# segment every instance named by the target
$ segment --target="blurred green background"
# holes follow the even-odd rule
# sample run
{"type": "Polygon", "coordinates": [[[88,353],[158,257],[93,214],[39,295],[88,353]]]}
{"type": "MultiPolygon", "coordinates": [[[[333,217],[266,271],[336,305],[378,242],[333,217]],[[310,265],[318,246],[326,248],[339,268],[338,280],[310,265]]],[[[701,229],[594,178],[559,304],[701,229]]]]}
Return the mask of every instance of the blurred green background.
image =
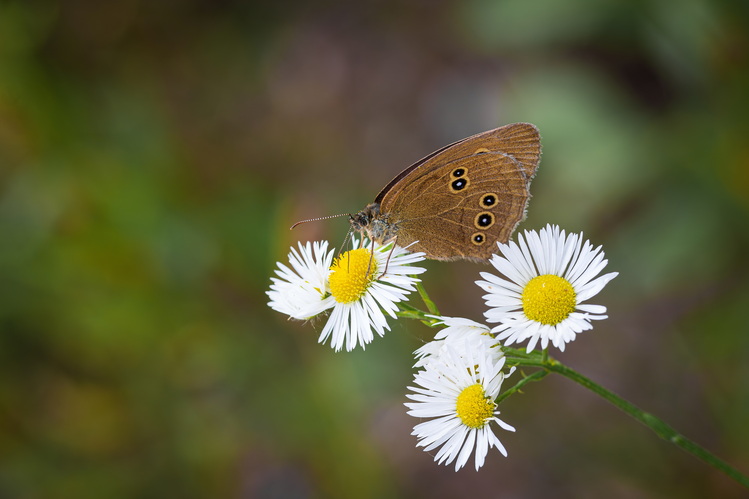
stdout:
{"type": "MultiPolygon", "coordinates": [[[[480,473],[436,465],[416,444],[403,403],[411,376],[412,352],[433,334],[421,324],[402,321],[363,352],[337,353],[315,342],[322,325],[289,321],[266,306],[271,271],[296,242],[326,238],[338,246],[349,226],[344,218],[287,228],[299,219],[360,210],[398,172],[428,152],[464,136],[514,121],[533,121],[542,132],[544,152],[525,229],[556,223],[604,245],[611,269],[621,273],[595,301],[608,306],[609,316],[557,357],[666,421],[745,472],[749,472],[749,325],[749,10],[746,4],[706,0],[602,1],[453,0],[397,2],[94,1],[1,1],[0,8],[0,498],[238,497],[281,498],[468,497],[653,498],[746,497],[747,492],[569,381],[550,377],[502,404],[502,417],[518,431],[500,434],[510,457],[492,452],[480,473]]],[[[481,290],[473,284],[484,265],[429,262],[423,280],[444,313],[482,320],[481,290]]]]}

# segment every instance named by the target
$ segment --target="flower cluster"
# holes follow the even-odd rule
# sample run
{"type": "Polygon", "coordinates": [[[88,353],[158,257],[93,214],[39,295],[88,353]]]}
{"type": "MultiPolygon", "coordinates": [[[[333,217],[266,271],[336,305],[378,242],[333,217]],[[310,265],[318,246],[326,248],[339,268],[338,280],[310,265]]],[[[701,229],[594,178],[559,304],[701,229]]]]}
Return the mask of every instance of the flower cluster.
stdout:
{"type": "MultiPolygon", "coordinates": [[[[582,332],[592,328],[591,321],[605,319],[606,307],[588,303],[617,273],[600,274],[607,264],[600,246],[595,248],[580,234],[567,234],[557,226],[548,225],[539,231],[527,231],[514,242],[499,245],[499,251],[489,262],[502,277],[483,271],[477,284],[485,291],[486,321],[497,326],[491,327],[467,319],[432,316],[435,326],[444,326],[434,339],[415,351],[417,372],[406,403],[410,415],[426,420],[416,425],[413,434],[425,451],[437,450],[434,460],[446,464],[455,463],[456,471],[464,466],[475,449],[475,466],[477,470],[483,465],[489,449],[495,447],[506,457],[507,452],[493,431],[494,425],[509,432],[515,429],[498,418],[497,401],[503,380],[514,372],[514,367],[505,370],[509,345],[527,341],[526,352],[531,353],[538,345],[545,350],[550,345],[562,350],[582,332]]],[[[389,328],[386,315],[395,318],[401,302],[415,289],[418,281],[414,276],[424,272],[424,268],[412,266],[425,258],[421,253],[412,254],[392,243],[379,247],[363,240],[354,244],[354,248],[335,259],[326,242],[300,246],[289,254],[290,268],[280,263],[268,295],[270,307],[293,318],[305,320],[330,312],[319,338],[321,344],[329,340],[335,350],[363,347],[374,339],[374,331],[382,337],[389,328]]]]}

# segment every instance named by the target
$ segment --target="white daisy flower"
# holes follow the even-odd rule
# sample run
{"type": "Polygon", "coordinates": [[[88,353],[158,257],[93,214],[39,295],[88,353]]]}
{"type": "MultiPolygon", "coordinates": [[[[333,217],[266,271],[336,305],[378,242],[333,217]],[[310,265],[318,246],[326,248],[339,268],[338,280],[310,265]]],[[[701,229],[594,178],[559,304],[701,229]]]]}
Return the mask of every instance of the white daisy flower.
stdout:
{"type": "Polygon", "coordinates": [[[493,422],[506,431],[515,431],[513,427],[498,418],[496,399],[505,376],[501,371],[505,361],[504,356],[496,362],[487,350],[465,351],[466,355],[459,354],[457,350],[448,345],[438,359],[425,365],[424,369],[415,374],[414,381],[417,386],[408,388],[415,393],[406,394],[413,402],[405,403],[411,416],[430,419],[415,426],[412,434],[419,439],[417,446],[422,446],[427,453],[440,447],[434,458],[439,464],[449,464],[454,461],[456,471],[466,464],[475,447],[475,467],[477,471],[483,464],[489,449],[494,446],[506,457],[506,450],[489,425],[493,422]]]}
{"type": "Polygon", "coordinates": [[[272,283],[270,290],[266,292],[270,299],[268,306],[277,311],[286,314],[295,319],[305,320],[315,316],[334,306],[335,301],[330,295],[327,282],[334,251],[327,252],[328,241],[316,242],[312,245],[308,242],[304,246],[299,242],[299,251],[292,247],[289,256],[290,267],[278,262],[278,268],[275,272],[278,278],[271,278],[272,283]]]}
{"type": "Polygon", "coordinates": [[[594,249],[588,240],[583,243],[582,234],[566,234],[556,226],[548,225],[539,232],[525,230],[525,239],[518,234],[518,243],[498,244],[502,255],[494,255],[490,262],[506,279],[484,272],[480,273],[484,280],[475,282],[488,293],[484,298],[489,309],[485,314],[489,323],[501,323],[492,329],[499,340],[506,339],[505,345],[528,340],[527,352],[532,351],[540,340],[542,350],[550,343],[563,351],[567,342],[573,341],[578,333],[592,328],[590,321],[607,319],[605,306],[583,303],[600,292],[609,281],[619,274],[615,272],[596,277],[607,264],[600,246],[594,249]]]}
{"type": "Polygon", "coordinates": [[[441,330],[435,335],[433,340],[425,344],[414,352],[417,361],[414,367],[419,368],[423,367],[429,362],[439,357],[446,350],[448,346],[456,350],[459,355],[465,356],[467,351],[487,350],[494,361],[498,361],[504,354],[500,348],[500,344],[490,332],[490,328],[484,325],[465,318],[445,317],[434,317],[441,320],[436,324],[442,324],[448,327],[441,330]]]}
{"type": "Polygon", "coordinates": [[[385,314],[396,319],[397,303],[405,300],[408,294],[416,289],[415,285],[418,281],[413,275],[423,273],[427,269],[411,265],[424,259],[424,253],[410,253],[392,243],[376,248],[371,241],[360,245],[354,240],[354,249],[346,252],[336,259],[332,266],[328,279],[329,290],[334,300],[332,312],[319,337],[319,342],[324,343],[330,337],[332,346],[337,352],[345,345],[346,351],[352,351],[358,344],[363,347],[374,339],[373,331],[382,337],[389,328],[385,314]]]}

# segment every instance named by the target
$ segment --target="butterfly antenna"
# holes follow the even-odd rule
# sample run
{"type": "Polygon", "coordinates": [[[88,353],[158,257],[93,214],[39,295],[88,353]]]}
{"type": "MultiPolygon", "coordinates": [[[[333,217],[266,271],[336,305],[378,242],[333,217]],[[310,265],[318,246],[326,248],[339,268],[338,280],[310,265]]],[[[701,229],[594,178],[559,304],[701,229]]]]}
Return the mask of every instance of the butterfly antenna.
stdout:
{"type": "Polygon", "coordinates": [[[333,215],[321,217],[310,219],[299,221],[294,224],[290,227],[290,231],[299,225],[300,225],[304,223],[323,220],[339,217],[346,216],[350,216],[350,214],[346,213],[343,214],[333,215]]]}

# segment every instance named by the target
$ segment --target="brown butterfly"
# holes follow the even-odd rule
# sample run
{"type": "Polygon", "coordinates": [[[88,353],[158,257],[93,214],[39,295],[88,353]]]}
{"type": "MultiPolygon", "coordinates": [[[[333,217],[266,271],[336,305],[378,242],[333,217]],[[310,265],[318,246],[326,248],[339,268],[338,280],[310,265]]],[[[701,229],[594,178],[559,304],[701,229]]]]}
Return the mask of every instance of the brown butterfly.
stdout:
{"type": "Polygon", "coordinates": [[[486,261],[498,250],[496,242],[507,242],[518,224],[525,216],[530,184],[539,164],[541,149],[538,129],[530,123],[515,123],[481,133],[461,140],[437,150],[406,169],[393,179],[364,210],[350,216],[351,230],[366,234],[377,243],[383,244],[394,240],[401,247],[414,243],[408,250],[424,252],[427,258],[438,260],[466,259],[476,261],[486,261]]]}

